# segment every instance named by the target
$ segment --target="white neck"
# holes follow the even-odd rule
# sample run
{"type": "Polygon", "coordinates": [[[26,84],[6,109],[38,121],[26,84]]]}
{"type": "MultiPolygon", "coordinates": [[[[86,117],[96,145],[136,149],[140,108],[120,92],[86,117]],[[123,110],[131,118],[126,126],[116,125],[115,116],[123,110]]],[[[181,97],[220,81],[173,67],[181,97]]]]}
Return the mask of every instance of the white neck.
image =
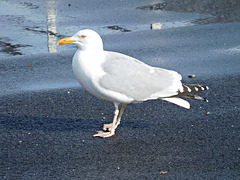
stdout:
{"type": "Polygon", "coordinates": [[[76,44],[79,50],[88,51],[96,52],[96,51],[100,52],[98,51],[103,51],[103,44],[102,40],[97,41],[91,42],[90,42],[83,44],[80,42],[73,43],[76,44]]]}

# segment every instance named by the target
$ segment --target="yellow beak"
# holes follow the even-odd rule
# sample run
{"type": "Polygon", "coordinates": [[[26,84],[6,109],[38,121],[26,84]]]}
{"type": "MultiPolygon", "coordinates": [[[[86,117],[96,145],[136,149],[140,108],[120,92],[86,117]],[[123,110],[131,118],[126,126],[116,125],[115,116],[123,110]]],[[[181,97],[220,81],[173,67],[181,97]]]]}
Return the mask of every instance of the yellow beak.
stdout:
{"type": "Polygon", "coordinates": [[[59,40],[57,44],[58,45],[72,44],[74,44],[72,43],[76,41],[70,40],[71,37],[67,37],[69,38],[64,38],[59,40]]]}

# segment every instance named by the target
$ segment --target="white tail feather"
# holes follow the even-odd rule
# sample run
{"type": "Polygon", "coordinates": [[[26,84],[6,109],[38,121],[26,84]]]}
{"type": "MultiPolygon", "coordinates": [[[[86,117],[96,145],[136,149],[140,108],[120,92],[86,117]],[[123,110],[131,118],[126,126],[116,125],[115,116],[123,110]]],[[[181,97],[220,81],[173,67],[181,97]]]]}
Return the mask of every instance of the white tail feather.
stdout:
{"type": "Polygon", "coordinates": [[[161,98],[161,100],[164,100],[175,104],[188,109],[190,108],[190,103],[187,101],[180,98],[161,98]]]}

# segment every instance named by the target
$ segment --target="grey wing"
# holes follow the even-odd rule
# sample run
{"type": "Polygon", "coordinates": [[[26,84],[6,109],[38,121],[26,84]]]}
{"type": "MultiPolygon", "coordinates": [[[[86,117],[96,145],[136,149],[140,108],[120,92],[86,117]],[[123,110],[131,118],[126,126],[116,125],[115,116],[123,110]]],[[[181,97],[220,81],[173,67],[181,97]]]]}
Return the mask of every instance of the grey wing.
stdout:
{"type": "Polygon", "coordinates": [[[149,99],[155,99],[165,97],[169,97],[177,94],[178,90],[182,87],[181,79],[181,75],[174,71],[164,69],[150,66],[138,60],[128,56],[119,53],[113,52],[107,52],[106,54],[104,64],[103,62],[102,67],[106,74],[102,76],[99,80],[99,84],[104,88],[112,91],[121,93],[127,96],[132,98],[136,101],[143,101],[149,99]]]}

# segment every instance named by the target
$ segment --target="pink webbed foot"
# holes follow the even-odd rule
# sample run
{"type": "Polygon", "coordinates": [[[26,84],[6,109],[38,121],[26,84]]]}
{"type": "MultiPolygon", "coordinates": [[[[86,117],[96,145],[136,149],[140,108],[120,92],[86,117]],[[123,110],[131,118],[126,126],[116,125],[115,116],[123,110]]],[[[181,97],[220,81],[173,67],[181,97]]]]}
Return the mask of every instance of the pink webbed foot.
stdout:
{"type": "Polygon", "coordinates": [[[97,137],[105,138],[113,136],[115,133],[116,132],[112,131],[106,132],[100,131],[96,134],[92,136],[97,137]]]}

